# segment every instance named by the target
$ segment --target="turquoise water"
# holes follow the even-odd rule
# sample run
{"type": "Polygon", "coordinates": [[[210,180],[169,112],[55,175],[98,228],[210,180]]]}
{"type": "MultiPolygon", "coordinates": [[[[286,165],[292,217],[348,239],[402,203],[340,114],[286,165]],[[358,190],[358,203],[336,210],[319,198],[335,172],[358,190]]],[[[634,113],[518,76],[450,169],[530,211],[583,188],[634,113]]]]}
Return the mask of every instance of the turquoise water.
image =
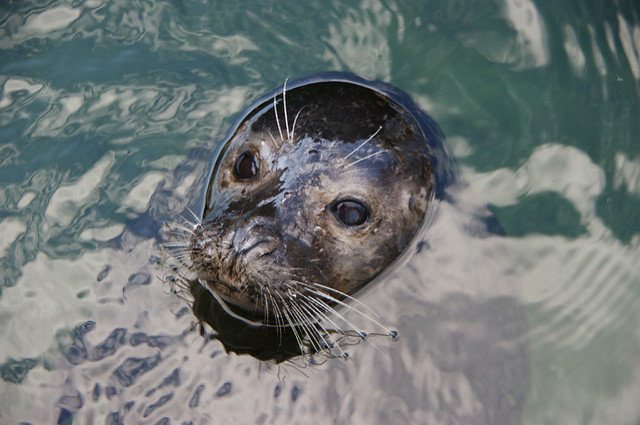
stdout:
{"type": "Polygon", "coordinates": [[[88,1],[64,2],[13,2],[0,7],[0,338],[0,423],[309,423],[638,424],[640,420],[640,248],[640,8],[637,2],[534,2],[530,0],[394,2],[390,1],[249,3],[181,1],[88,1]],[[394,84],[411,95],[441,126],[460,168],[460,182],[441,205],[427,234],[427,246],[404,267],[362,297],[401,338],[353,346],[348,361],[332,360],[316,367],[267,366],[250,357],[224,353],[219,342],[202,340],[186,302],[173,294],[163,278],[168,272],[153,265],[159,227],[197,200],[210,155],[248,104],[285,80],[327,70],[347,71],[394,84]],[[507,235],[486,234],[480,224],[494,214],[507,235]]]}

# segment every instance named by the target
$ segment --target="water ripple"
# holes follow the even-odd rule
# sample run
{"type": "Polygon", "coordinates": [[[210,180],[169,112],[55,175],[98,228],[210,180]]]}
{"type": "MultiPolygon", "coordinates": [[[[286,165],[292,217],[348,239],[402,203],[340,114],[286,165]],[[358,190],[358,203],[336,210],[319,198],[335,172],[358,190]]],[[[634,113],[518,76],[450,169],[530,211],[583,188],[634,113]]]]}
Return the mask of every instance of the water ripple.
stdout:
{"type": "Polygon", "coordinates": [[[636,2],[623,0],[612,3],[520,0],[400,2],[375,0],[247,4],[224,1],[90,0],[10,3],[0,11],[0,335],[0,420],[5,422],[208,423],[392,423],[637,423],[640,376],[636,365],[640,350],[640,283],[637,271],[640,258],[640,123],[640,25],[636,2]],[[441,204],[421,250],[402,270],[360,296],[401,332],[399,339],[351,346],[349,361],[309,366],[298,373],[292,364],[275,371],[246,357],[229,354],[216,342],[202,337],[186,303],[171,295],[148,259],[158,256],[155,237],[162,222],[192,204],[205,183],[208,159],[250,101],[287,78],[332,69],[388,80],[409,93],[439,121],[461,166],[460,183],[441,204]]]}

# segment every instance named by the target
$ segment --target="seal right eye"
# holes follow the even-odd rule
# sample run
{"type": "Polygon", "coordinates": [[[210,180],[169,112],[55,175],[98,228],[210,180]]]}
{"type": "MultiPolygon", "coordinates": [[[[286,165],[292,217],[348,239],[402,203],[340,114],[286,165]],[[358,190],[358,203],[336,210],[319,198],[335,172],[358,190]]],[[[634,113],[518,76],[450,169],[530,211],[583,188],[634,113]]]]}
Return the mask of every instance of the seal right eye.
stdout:
{"type": "Polygon", "coordinates": [[[340,222],[350,227],[362,225],[368,219],[369,213],[367,207],[358,201],[348,200],[342,200],[334,203],[331,208],[334,215],[340,222]]]}
{"type": "Polygon", "coordinates": [[[250,152],[246,151],[239,156],[235,161],[234,170],[236,177],[241,180],[245,180],[253,178],[258,174],[258,163],[254,155],[250,152]]]}

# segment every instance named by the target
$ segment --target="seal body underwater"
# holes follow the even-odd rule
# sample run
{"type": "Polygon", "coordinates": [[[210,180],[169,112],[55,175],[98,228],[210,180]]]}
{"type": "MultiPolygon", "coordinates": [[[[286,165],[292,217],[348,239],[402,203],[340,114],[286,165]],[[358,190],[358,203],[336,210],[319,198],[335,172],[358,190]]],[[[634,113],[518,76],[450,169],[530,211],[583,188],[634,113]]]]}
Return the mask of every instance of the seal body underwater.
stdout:
{"type": "Polygon", "coordinates": [[[425,222],[437,191],[439,176],[436,171],[437,153],[434,148],[441,140],[437,127],[405,94],[383,83],[373,83],[348,74],[333,74],[295,82],[260,100],[240,122],[222,148],[213,165],[207,187],[201,219],[194,227],[188,243],[188,253],[199,282],[237,314],[260,323],[297,328],[320,348],[320,337],[312,335],[311,324],[321,321],[337,326],[332,316],[336,304],[347,305],[345,301],[395,263],[412,247],[425,222]]]}

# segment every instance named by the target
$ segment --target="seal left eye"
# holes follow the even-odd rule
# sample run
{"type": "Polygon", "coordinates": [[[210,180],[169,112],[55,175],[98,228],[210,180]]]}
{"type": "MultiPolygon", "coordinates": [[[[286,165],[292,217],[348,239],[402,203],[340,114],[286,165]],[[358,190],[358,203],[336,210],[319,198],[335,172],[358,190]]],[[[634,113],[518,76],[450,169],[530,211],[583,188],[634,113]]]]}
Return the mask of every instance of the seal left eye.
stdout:
{"type": "Polygon", "coordinates": [[[250,179],[255,177],[258,173],[258,163],[255,157],[252,153],[247,151],[243,153],[237,158],[235,163],[234,170],[236,177],[242,180],[250,179]]]}

